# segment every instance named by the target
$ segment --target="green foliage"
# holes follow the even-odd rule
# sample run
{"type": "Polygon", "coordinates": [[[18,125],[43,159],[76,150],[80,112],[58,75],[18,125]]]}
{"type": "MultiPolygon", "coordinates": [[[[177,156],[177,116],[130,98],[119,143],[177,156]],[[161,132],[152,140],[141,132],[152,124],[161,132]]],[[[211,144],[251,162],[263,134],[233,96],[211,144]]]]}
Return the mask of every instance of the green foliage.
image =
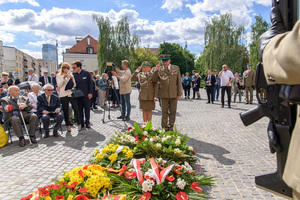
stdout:
{"type": "Polygon", "coordinates": [[[141,62],[147,61],[149,62],[151,67],[155,67],[159,62],[158,55],[154,54],[156,53],[152,51],[148,48],[137,48],[136,50],[135,48],[135,52],[134,67],[132,69],[134,70],[139,66],[143,63],[141,62]]]}
{"type": "Polygon", "coordinates": [[[194,69],[194,65],[195,55],[191,53],[187,50],[182,48],[179,44],[174,43],[162,42],[164,43],[160,44],[159,49],[160,54],[170,54],[171,56],[171,64],[179,66],[181,74],[185,74],[185,72],[189,72],[191,75],[192,70],[194,69]]]}
{"type": "Polygon", "coordinates": [[[205,36],[205,46],[203,51],[201,55],[196,62],[196,68],[200,70],[200,73],[206,74],[208,69],[215,69],[220,70],[223,64],[227,64],[227,66],[231,67],[232,71],[237,71],[241,72],[246,65],[248,60],[248,53],[244,43],[243,37],[244,33],[244,27],[240,26],[237,27],[233,22],[231,14],[227,13],[218,17],[213,17],[210,22],[206,23],[205,36]]]}
{"type": "Polygon", "coordinates": [[[93,15],[93,18],[97,23],[99,30],[98,60],[99,64],[101,70],[99,71],[103,72],[106,66],[106,62],[110,62],[111,61],[115,63],[119,66],[121,65],[121,61],[126,59],[131,63],[133,63],[135,56],[134,48],[137,48],[140,42],[140,38],[135,34],[131,36],[127,17],[122,18],[117,24],[116,26],[111,25],[109,18],[104,18],[103,16],[99,17],[97,15],[93,15]]]}
{"type": "Polygon", "coordinates": [[[270,25],[263,19],[261,15],[257,15],[259,16],[255,16],[255,23],[251,25],[251,30],[252,42],[250,45],[250,53],[249,62],[252,63],[253,67],[251,68],[255,70],[256,66],[260,61],[259,62],[258,51],[258,47],[259,37],[265,32],[269,29],[270,25]]]}

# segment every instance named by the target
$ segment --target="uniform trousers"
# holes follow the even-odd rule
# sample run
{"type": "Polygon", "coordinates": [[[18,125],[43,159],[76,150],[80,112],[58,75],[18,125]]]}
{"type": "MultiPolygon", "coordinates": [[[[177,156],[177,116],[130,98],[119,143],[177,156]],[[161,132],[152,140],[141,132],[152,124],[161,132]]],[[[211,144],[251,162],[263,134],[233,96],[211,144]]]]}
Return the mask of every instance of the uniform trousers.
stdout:
{"type": "Polygon", "coordinates": [[[161,98],[162,108],[162,115],[161,126],[166,130],[173,130],[174,125],[176,116],[177,102],[177,98],[161,98]]]}
{"type": "Polygon", "coordinates": [[[246,99],[246,103],[252,103],[253,101],[253,90],[252,86],[245,86],[246,99]],[[248,94],[250,91],[250,101],[249,98],[249,94],[248,94]]]}
{"type": "MultiPolygon", "coordinates": [[[[29,124],[29,135],[31,136],[35,136],[36,129],[38,126],[39,121],[38,116],[33,113],[23,112],[22,112],[24,119],[25,123],[29,124]]],[[[13,115],[6,121],[10,123],[14,131],[18,138],[23,136],[22,125],[23,122],[20,115],[13,115]]]]}
{"type": "Polygon", "coordinates": [[[90,101],[87,96],[85,96],[83,97],[77,98],[77,102],[80,115],[80,119],[82,127],[85,125],[83,124],[90,125],[90,101]],[[85,116],[85,121],[84,118],[84,114],[85,116]],[[83,111],[84,109],[84,113],[83,111]]]}

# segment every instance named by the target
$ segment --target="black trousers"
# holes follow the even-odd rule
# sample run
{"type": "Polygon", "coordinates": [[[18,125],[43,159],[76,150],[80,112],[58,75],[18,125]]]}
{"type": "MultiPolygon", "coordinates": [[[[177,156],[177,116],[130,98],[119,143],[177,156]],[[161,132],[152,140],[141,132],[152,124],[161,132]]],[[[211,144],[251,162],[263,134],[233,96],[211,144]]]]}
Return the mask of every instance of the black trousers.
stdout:
{"type": "Polygon", "coordinates": [[[185,97],[189,97],[190,95],[190,85],[185,85],[184,89],[185,93],[185,97]]]}
{"type": "Polygon", "coordinates": [[[197,88],[193,87],[193,100],[195,97],[196,90],[195,89],[197,88]]]}
{"type": "Polygon", "coordinates": [[[222,106],[224,106],[224,101],[225,91],[226,91],[228,98],[228,106],[230,106],[231,102],[231,86],[222,86],[221,89],[221,98],[222,106]]]}
{"type": "Polygon", "coordinates": [[[82,124],[81,123],[81,120],[79,111],[77,101],[75,98],[66,96],[67,97],[64,97],[60,98],[62,105],[62,109],[64,114],[64,118],[66,125],[66,126],[70,126],[70,123],[71,125],[69,118],[70,120],[69,111],[69,103],[71,103],[72,108],[74,111],[75,117],[78,125],[82,124]]]}
{"type": "Polygon", "coordinates": [[[213,93],[214,87],[212,86],[206,86],[207,98],[208,98],[208,102],[209,104],[211,100],[213,104],[214,100],[213,97],[213,93]]]}
{"type": "Polygon", "coordinates": [[[77,97],[77,102],[80,115],[80,120],[83,127],[85,125],[83,124],[89,125],[90,123],[90,98],[89,100],[87,96],[82,97],[78,98],[77,97]],[[85,121],[84,119],[84,115],[85,113],[85,121]],[[83,111],[84,109],[84,112],[83,111]]]}
{"type": "Polygon", "coordinates": [[[56,120],[56,122],[54,126],[53,132],[56,133],[57,133],[58,130],[63,120],[63,116],[62,113],[53,113],[49,114],[43,114],[42,117],[42,121],[44,126],[45,132],[47,135],[49,132],[50,118],[55,118],[56,120]]]}

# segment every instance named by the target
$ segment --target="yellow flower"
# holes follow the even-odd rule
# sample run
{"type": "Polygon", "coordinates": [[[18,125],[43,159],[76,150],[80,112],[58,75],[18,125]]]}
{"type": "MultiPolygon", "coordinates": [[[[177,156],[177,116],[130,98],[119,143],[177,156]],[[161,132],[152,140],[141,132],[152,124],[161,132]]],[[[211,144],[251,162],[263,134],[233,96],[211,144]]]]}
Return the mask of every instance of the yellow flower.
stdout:
{"type": "Polygon", "coordinates": [[[132,151],[129,150],[126,154],[126,157],[131,158],[133,157],[133,155],[132,151]]]}
{"type": "Polygon", "coordinates": [[[53,199],[49,196],[47,196],[46,195],[45,200],[51,200],[53,199]]]}
{"type": "Polygon", "coordinates": [[[73,200],[73,196],[71,195],[69,195],[67,200],[73,200]]]}
{"type": "Polygon", "coordinates": [[[99,152],[99,150],[97,149],[94,154],[95,157],[99,152]]]}
{"type": "Polygon", "coordinates": [[[116,153],[112,154],[109,158],[110,161],[111,159],[111,163],[115,162],[117,159],[118,155],[116,153]]]}

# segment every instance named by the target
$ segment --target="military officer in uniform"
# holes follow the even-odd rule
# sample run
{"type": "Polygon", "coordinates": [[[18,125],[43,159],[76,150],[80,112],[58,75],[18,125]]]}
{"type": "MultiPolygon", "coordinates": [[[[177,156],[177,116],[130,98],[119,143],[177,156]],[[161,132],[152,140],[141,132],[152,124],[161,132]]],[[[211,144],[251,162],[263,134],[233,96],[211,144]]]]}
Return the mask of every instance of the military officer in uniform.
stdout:
{"type": "Polygon", "coordinates": [[[175,65],[170,65],[170,55],[162,55],[161,60],[163,65],[161,68],[161,62],[155,67],[155,71],[152,76],[152,82],[160,82],[160,94],[159,96],[161,100],[162,106],[162,115],[161,126],[166,130],[173,130],[174,125],[175,121],[177,106],[177,102],[179,98],[180,100],[181,94],[181,75],[179,67],[175,65]]]}
{"type": "Polygon", "coordinates": [[[144,61],[141,66],[139,66],[132,76],[130,81],[137,81],[140,85],[139,95],[140,109],[142,109],[143,113],[143,120],[145,124],[152,119],[152,110],[154,110],[155,106],[155,102],[157,101],[158,93],[158,88],[157,83],[152,81],[151,77],[153,72],[151,69],[150,63],[148,61],[144,61]],[[142,68],[143,72],[139,72],[142,68]]]}
{"type": "Polygon", "coordinates": [[[252,66],[253,65],[249,64],[247,66],[248,69],[244,72],[243,77],[243,84],[245,88],[246,98],[246,104],[252,104],[253,102],[253,90],[255,83],[255,73],[252,69],[252,66]],[[250,100],[249,97],[249,91],[250,93],[250,100]]]}
{"type": "MultiPolygon", "coordinates": [[[[266,77],[268,84],[275,84],[298,85],[300,84],[300,72],[299,68],[300,64],[300,21],[299,19],[290,32],[286,32],[286,28],[285,28],[278,8],[272,8],[271,13],[271,18],[272,24],[271,28],[260,37],[259,46],[259,52],[263,59],[265,77],[266,77]]],[[[288,154],[283,176],[283,179],[287,185],[293,189],[293,200],[300,200],[300,128],[300,107],[298,104],[297,111],[297,117],[294,129],[292,135],[289,147],[288,154]]]]}

